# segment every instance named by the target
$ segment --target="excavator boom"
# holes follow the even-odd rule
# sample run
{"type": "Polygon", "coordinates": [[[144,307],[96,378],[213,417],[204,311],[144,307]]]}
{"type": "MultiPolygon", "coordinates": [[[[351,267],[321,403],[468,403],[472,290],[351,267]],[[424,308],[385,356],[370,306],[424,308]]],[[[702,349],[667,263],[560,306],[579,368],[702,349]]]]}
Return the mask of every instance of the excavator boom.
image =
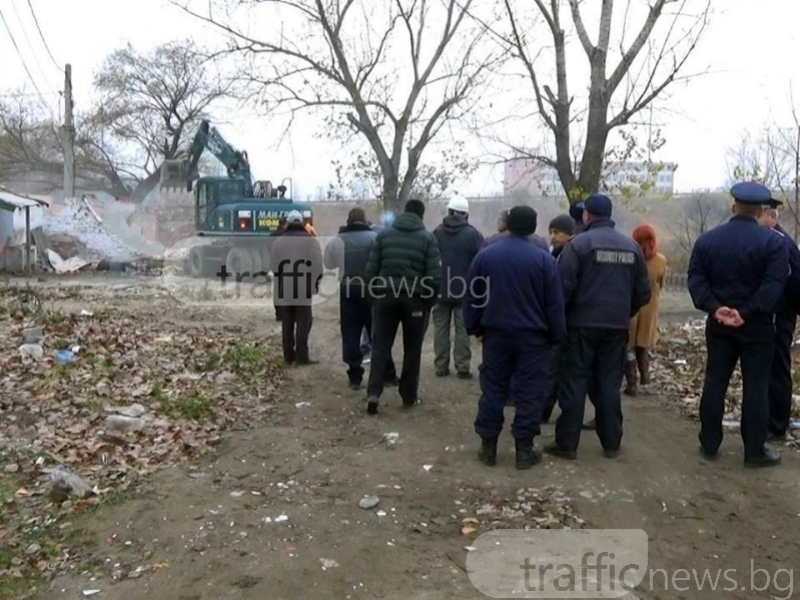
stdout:
{"type": "Polygon", "coordinates": [[[185,187],[190,192],[193,184],[200,176],[198,168],[200,158],[206,149],[225,166],[229,177],[244,180],[246,197],[253,197],[253,186],[249,160],[246,152],[237,150],[223,138],[217,130],[207,120],[203,120],[200,125],[190,147],[186,160],[166,160],[162,166],[161,173],[161,188],[167,190],[185,187]]]}

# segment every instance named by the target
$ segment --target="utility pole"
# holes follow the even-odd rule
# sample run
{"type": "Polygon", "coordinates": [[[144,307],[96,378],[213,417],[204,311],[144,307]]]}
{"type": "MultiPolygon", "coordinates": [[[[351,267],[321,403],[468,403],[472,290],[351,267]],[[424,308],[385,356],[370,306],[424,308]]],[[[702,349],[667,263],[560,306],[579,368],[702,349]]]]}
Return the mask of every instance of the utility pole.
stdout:
{"type": "Polygon", "coordinates": [[[67,64],[65,68],[64,109],[65,107],[64,120],[62,128],[62,138],[64,158],[64,192],[66,198],[73,198],[75,193],[74,137],[75,133],[73,118],[73,104],[71,74],[71,65],[67,64]]]}

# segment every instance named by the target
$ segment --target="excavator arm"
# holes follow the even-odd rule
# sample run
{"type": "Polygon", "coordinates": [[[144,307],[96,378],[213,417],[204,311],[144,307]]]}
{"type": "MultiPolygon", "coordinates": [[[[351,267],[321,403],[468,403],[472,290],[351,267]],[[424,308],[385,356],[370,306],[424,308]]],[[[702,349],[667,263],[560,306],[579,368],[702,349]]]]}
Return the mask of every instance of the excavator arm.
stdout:
{"type": "Polygon", "coordinates": [[[217,130],[207,120],[203,120],[200,125],[189,149],[188,155],[185,160],[166,160],[162,166],[161,188],[174,188],[186,186],[187,191],[191,191],[193,182],[197,180],[200,176],[198,168],[200,158],[204,151],[208,151],[226,167],[229,178],[243,179],[245,183],[245,195],[251,198],[253,194],[253,186],[249,160],[246,152],[237,150],[223,138],[217,130]]]}

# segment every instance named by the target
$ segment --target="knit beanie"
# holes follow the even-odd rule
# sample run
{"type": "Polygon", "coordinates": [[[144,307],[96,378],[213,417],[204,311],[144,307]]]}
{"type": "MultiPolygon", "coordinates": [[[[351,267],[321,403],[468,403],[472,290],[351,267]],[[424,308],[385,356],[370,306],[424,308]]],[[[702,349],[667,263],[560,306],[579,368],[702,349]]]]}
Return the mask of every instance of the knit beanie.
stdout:
{"type": "Polygon", "coordinates": [[[550,223],[549,230],[555,230],[570,235],[574,235],[575,227],[575,220],[569,215],[563,214],[554,218],[550,223]]]}

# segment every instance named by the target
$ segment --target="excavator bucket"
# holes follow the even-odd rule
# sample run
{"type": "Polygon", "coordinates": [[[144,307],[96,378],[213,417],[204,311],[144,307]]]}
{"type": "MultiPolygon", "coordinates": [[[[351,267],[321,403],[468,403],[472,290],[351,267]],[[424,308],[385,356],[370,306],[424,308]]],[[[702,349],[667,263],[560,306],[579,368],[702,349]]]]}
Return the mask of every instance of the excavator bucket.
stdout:
{"type": "Polygon", "coordinates": [[[161,173],[160,188],[165,191],[177,191],[184,190],[187,186],[187,174],[185,170],[185,163],[181,160],[165,160],[161,168],[161,173]]]}

